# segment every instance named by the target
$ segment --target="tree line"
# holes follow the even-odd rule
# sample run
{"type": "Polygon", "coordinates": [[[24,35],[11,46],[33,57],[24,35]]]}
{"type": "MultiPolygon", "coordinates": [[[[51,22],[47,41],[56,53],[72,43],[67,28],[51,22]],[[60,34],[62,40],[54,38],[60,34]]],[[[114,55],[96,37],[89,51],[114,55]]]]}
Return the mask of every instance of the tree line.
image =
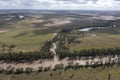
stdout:
{"type": "MultiPolygon", "coordinates": [[[[53,58],[53,54],[51,53],[49,49],[50,49],[51,45],[51,41],[47,41],[49,42],[46,42],[44,46],[38,51],[30,52],[25,52],[19,51],[21,52],[16,52],[12,51],[11,47],[12,48],[15,46],[11,46],[10,49],[10,51],[6,52],[2,51],[4,52],[0,53],[0,61],[11,62],[11,61],[18,62],[22,62],[29,61],[29,62],[34,60],[43,59],[52,59],[53,58]]],[[[3,50],[5,46],[4,44],[3,48],[3,50]]]]}
{"type": "Polygon", "coordinates": [[[69,50],[65,50],[65,46],[61,47],[63,48],[57,49],[57,53],[60,59],[62,59],[68,57],[71,59],[74,59],[78,57],[86,57],[93,56],[91,57],[102,56],[107,56],[112,55],[110,56],[120,55],[120,48],[115,48],[101,49],[91,49],[85,50],[85,49],[80,51],[76,51],[70,52],[69,50]]]}

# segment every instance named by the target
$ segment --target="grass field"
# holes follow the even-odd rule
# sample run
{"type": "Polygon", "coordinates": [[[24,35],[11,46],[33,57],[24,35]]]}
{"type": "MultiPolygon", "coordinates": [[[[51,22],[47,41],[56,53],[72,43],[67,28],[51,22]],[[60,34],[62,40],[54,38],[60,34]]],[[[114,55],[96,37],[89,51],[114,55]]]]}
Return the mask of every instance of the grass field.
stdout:
{"type": "Polygon", "coordinates": [[[1,29],[0,30],[0,46],[2,46],[4,44],[9,46],[10,45],[15,45],[17,50],[28,51],[32,51],[37,50],[41,48],[41,46],[43,46],[45,42],[53,38],[55,32],[49,30],[45,27],[40,24],[36,26],[37,25],[32,24],[35,23],[39,23],[40,21],[41,20],[42,20],[41,16],[36,16],[38,17],[29,17],[25,19],[17,21],[13,21],[9,22],[9,25],[6,25],[5,23],[5,27],[7,28],[1,29]],[[39,18],[41,19],[38,19],[39,18]]]}
{"type": "Polygon", "coordinates": [[[103,48],[107,48],[120,47],[120,41],[119,43],[120,39],[120,34],[110,34],[112,35],[108,34],[98,34],[95,36],[86,36],[83,38],[77,38],[76,41],[80,41],[82,43],[77,43],[73,42],[70,46],[70,49],[71,51],[76,50],[86,49],[97,48],[98,49],[103,48]]]}
{"type": "Polygon", "coordinates": [[[0,34],[0,46],[4,45],[2,44],[9,45],[13,45],[11,44],[16,45],[16,46],[18,49],[27,50],[31,50],[29,51],[34,50],[40,49],[40,47],[44,45],[44,43],[52,38],[54,34],[53,33],[41,34],[36,34],[34,31],[30,30],[14,30],[10,31],[3,33],[0,34]]]}
{"type": "Polygon", "coordinates": [[[116,67],[111,67],[103,69],[102,68],[90,69],[84,69],[72,70],[70,69],[66,71],[62,70],[55,71],[51,71],[38,73],[36,72],[37,73],[25,74],[16,75],[10,74],[11,75],[1,74],[0,76],[0,80],[108,80],[108,75],[111,74],[111,79],[109,80],[119,80],[120,78],[119,73],[120,75],[120,66],[114,66],[116,67]]]}

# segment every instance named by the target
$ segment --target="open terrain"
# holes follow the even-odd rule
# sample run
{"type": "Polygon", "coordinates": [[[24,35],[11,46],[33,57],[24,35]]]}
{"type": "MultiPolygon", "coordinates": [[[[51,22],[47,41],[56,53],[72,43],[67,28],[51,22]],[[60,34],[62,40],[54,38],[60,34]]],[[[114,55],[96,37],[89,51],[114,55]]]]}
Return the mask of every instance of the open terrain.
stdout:
{"type": "Polygon", "coordinates": [[[9,46],[10,45],[15,45],[16,46],[16,50],[17,48],[19,52],[21,50],[24,51],[31,51],[38,50],[43,46],[46,41],[51,40],[55,33],[41,34],[35,34],[39,31],[31,30],[11,30],[0,34],[0,38],[1,36],[0,41],[0,46],[2,46],[4,44],[9,46]]]}
{"type": "Polygon", "coordinates": [[[112,67],[103,69],[102,68],[90,69],[80,69],[76,70],[70,69],[66,71],[64,70],[51,71],[38,73],[36,72],[29,74],[23,74],[25,73],[17,75],[11,74],[12,75],[1,74],[0,76],[0,80],[42,80],[40,79],[45,80],[108,80],[109,76],[108,78],[109,74],[111,74],[111,80],[119,80],[120,78],[119,73],[120,75],[120,70],[119,72],[120,67],[118,66],[114,66],[116,67],[110,68],[112,67]]]}
{"type": "Polygon", "coordinates": [[[106,34],[98,34],[93,33],[89,34],[90,35],[83,37],[85,38],[77,38],[74,42],[70,44],[70,47],[71,51],[77,50],[88,49],[94,48],[98,49],[105,48],[120,47],[120,42],[119,44],[120,39],[120,35],[118,33],[117,35],[113,34],[114,35],[106,34]],[[81,43],[76,43],[79,42],[81,43]]]}
{"type": "Polygon", "coordinates": [[[119,80],[120,78],[118,75],[120,74],[119,70],[120,68],[119,63],[120,65],[120,42],[119,44],[120,38],[120,11],[116,12],[92,11],[51,11],[29,10],[22,10],[18,11],[10,10],[1,10],[0,15],[0,71],[0,80],[27,80],[25,79],[34,80],[71,80],[109,80],[109,78],[112,80],[119,80]]]}

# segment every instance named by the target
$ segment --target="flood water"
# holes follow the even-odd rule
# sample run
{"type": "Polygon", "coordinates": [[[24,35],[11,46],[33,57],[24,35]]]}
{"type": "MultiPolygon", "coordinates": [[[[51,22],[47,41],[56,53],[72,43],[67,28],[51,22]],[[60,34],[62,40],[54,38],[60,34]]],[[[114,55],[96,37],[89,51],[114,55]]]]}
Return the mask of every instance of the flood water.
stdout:
{"type": "MultiPolygon", "coordinates": [[[[84,32],[91,31],[92,30],[96,30],[108,28],[109,27],[91,27],[87,28],[83,28],[79,29],[79,31],[84,32]]],[[[111,27],[115,27],[117,26],[113,26],[111,27]]]]}

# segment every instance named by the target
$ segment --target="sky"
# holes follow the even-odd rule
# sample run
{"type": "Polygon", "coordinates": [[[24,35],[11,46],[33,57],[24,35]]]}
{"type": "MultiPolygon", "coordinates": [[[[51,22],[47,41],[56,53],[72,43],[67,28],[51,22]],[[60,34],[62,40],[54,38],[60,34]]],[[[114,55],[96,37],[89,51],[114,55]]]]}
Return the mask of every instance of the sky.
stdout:
{"type": "Polygon", "coordinates": [[[48,9],[53,10],[120,10],[120,0],[0,0],[0,9],[45,9],[50,10],[48,9]]]}

